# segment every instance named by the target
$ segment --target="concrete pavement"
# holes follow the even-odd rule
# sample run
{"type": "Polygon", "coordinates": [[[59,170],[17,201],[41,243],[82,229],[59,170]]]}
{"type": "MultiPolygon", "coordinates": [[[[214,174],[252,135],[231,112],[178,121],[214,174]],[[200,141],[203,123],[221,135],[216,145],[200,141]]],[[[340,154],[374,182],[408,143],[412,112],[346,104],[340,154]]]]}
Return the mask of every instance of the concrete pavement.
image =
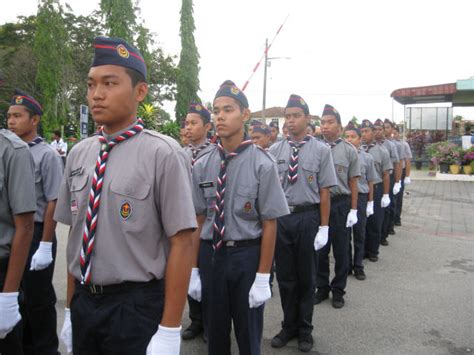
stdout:
{"type": "MultiPolygon", "coordinates": [[[[380,260],[376,263],[365,261],[367,280],[361,282],[349,276],[345,307],[339,310],[333,309],[329,300],[315,306],[313,321],[315,342],[313,354],[470,354],[474,347],[474,183],[461,182],[425,181],[416,180],[407,188],[402,219],[403,226],[396,229],[396,235],[389,237],[390,246],[381,247],[380,260]]],[[[295,340],[283,349],[272,349],[270,345],[271,338],[279,331],[282,314],[277,287],[273,287],[276,295],[266,304],[262,354],[299,354],[295,340]]],[[[66,267],[65,262],[65,244],[68,230],[61,224],[58,228],[59,247],[55,278],[55,284],[58,297],[58,333],[62,325],[65,294],[66,267]]],[[[206,347],[200,338],[190,341],[183,341],[181,354],[206,354],[206,347]]],[[[189,324],[186,310],[183,320],[183,328],[189,324]]],[[[237,354],[238,350],[234,341],[232,351],[237,354]]]]}

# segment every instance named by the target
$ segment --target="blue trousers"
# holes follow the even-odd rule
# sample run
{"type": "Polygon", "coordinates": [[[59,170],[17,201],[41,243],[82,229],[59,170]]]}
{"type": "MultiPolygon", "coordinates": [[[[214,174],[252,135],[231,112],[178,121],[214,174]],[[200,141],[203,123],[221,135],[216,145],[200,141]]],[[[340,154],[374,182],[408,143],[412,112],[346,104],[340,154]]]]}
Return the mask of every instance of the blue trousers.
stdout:
{"type": "Polygon", "coordinates": [[[335,198],[331,198],[331,205],[329,223],[329,235],[328,244],[316,252],[317,266],[316,288],[330,290],[334,292],[344,292],[346,286],[349,269],[350,237],[350,229],[346,227],[347,216],[350,210],[350,204],[351,202],[349,194],[335,198]],[[335,275],[329,283],[330,270],[329,267],[329,254],[331,250],[332,246],[335,263],[335,275]]]}
{"type": "Polygon", "coordinates": [[[369,257],[372,256],[378,256],[381,238],[381,233],[382,225],[384,217],[384,210],[381,206],[381,201],[383,193],[383,183],[374,184],[374,214],[370,216],[367,220],[366,230],[365,251],[365,256],[369,257]]]}
{"type": "Polygon", "coordinates": [[[366,210],[367,208],[368,194],[359,193],[358,196],[357,206],[358,204],[357,213],[358,221],[352,228],[353,241],[354,249],[353,255],[351,245],[350,248],[350,269],[359,270],[364,270],[363,261],[365,250],[366,229],[367,219],[367,214],[366,210]]]}
{"type": "Polygon", "coordinates": [[[401,184],[401,188],[400,192],[396,196],[396,206],[394,220],[395,223],[401,223],[401,216],[403,203],[403,199],[404,191],[405,187],[404,180],[406,176],[406,171],[405,167],[402,171],[401,184]]]}
{"type": "Polygon", "coordinates": [[[320,224],[320,214],[318,210],[291,214],[278,218],[277,238],[275,252],[276,272],[284,318],[281,326],[289,333],[294,335],[303,334],[311,334],[313,329],[312,321],[316,271],[314,257],[314,240],[320,224]]]}
{"type": "Polygon", "coordinates": [[[260,259],[260,245],[239,247],[222,247],[214,252],[211,242],[201,241],[199,258],[202,287],[202,303],[205,325],[208,336],[208,355],[225,355],[231,353],[231,345],[230,334],[232,321],[234,328],[240,354],[249,355],[259,355],[263,328],[263,321],[264,305],[257,308],[249,308],[248,298],[250,289],[257,273],[260,259]]]}
{"type": "Polygon", "coordinates": [[[389,193],[390,201],[390,205],[384,209],[384,217],[382,225],[382,231],[381,240],[384,240],[388,238],[390,229],[394,229],[394,222],[396,207],[396,197],[399,195],[393,195],[393,187],[395,182],[394,177],[394,173],[390,175],[390,186],[389,193]]]}

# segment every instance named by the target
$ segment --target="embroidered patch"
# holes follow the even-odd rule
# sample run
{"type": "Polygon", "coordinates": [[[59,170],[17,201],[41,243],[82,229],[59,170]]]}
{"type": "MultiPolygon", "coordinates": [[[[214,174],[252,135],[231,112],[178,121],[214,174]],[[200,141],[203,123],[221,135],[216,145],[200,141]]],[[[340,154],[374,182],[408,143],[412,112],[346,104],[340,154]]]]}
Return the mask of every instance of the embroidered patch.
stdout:
{"type": "Polygon", "coordinates": [[[198,104],[196,105],[195,106],[195,110],[197,111],[201,111],[202,110],[202,106],[198,104]]]}
{"type": "Polygon", "coordinates": [[[124,58],[129,58],[129,52],[124,45],[120,44],[116,47],[117,52],[119,55],[120,56],[124,58]]]}
{"type": "Polygon", "coordinates": [[[252,209],[252,205],[250,201],[249,201],[245,203],[244,207],[244,211],[245,213],[249,213],[252,209]]]}
{"type": "Polygon", "coordinates": [[[305,101],[301,98],[300,97],[300,101],[299,99],[301,105],[306,105],[305,101]]]}
{"type": "Polygon", "coordinates": [[[78,212],[78,208],[77,201],[75,200],[71,200],[70,209],[71,209],[71,213],[76,213],[78,212]]]}
{"type": "Polygon", "coordinates": [[[123,202],[120,208],[120,215],[123,220],[126,220],[131,216],[132,212],[132,208],[131,204],[127,201],[126,201],[124,202],[123,202]]]}
{"type": "Polygon", "coordinates": [[[286,162],[284,159],[283,160],[279,160],[278,159],[277,164],[285,164],[286,162]]]}
{"type": "Polygon", "coordinates": [[[207,181],[203,182],[200,182],[199,185],[200,188],[209,188],[214,186],[214,185],[212,181],[207,181]]]}
{"type": "Polygon", "coordinates": [[[70,176],[71,177],[78,175],[82,175],[84,170],[84,168],[82,167],[75,169],[71,171],[70,176]]]}
{"type": "Polygon", "coordinates": [[[312,184],[314,180],[314,175],[309,175],[307,179],[310,184],[312,184]]]}
{"type": "Polygon", "coordinates": [[[237,87],[234,86],[230,88],[231,93],[235,95],[238,95],[240,91],[237,87]]]}
{"type": "Polygon", "coordinates": [[[15,100],[15,103],[19,105],[23,103],[23,98],[21,96],[17,96],[15,100]]]}
{"type": "Polygon", "coordinates": [[[337,172],[340,174],[344,173],[344,167],[342,166],[337,166],[337,172]]]}

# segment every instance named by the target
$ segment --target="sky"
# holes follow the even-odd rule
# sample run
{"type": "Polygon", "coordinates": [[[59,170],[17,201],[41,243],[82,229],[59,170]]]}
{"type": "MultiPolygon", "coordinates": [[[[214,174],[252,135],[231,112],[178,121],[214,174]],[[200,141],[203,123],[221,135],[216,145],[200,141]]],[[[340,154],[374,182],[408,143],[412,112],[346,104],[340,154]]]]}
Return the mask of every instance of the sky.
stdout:
{"type": "MultiPolygon", "coordinates": [[[[474,48],[472,36],[472,15],[474,11],[474,0],[384,0],[334,0],[330,1],[312,0],[194,0],[195,39],[200,55],[200,96],[203,101],[211,101],[222,82],[229,78],[242,87],[251,74],[254,67],[263,54],[266,37],[271,41],[280,25],[285,21],[269,52],[269,57],[277,57],[268,69],[266,107],[285,106],[290,94],[299,94],[308,102],[312,114],[320,115],[326,102],[338,109],[345,123],[354,116],[361,119],[391,118],[398,122],[403,121],[403,106],[391,100],[390,93],[399,88],[449,83],[474,76],[474,48]]],[[[156,36],[157,41],[167,54],[180,56],[179,19],[181,0],[140,0],[141,15],[145,24],[156,36]]],[[[19,15],[30,15],[37,12],[37,0],[23,0],[13,6],[2,6],[0,13],[0,24],[14,20],[19,15]]],[[[245,90],[252,111],[262,110],[263,84],[263,63],[245,90]]],[[[86,15],[98,7],[99,0],[68,0],[75,13],[86,15]]],[[[459,114],[474,120],[474,108],[454,108],[454,115],[459,114]]],[[[172,114],[174,106],[170,103],[164,108],[172,114]]]]}

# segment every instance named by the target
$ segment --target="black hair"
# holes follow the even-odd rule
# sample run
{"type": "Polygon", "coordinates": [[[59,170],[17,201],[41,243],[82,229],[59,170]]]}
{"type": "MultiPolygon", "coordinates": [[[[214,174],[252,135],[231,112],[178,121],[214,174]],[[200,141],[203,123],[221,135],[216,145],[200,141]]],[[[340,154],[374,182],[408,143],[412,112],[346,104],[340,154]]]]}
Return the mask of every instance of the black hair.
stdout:
{"type": "Polygon", "coordinates": [[[59,130],[55,130],[53,133],[57,136],[61,138],[61,131],[59,130]]]}
{"type": "Polygon", "coordinates": [[[125,68],[126,71],[130,78],[132,82],[132,87],[134,87],[139,83],[144,82],[142,83],[147,83],[146,79],[143,75],[143,74],[134,69],[129,68],[125,68]]]}

